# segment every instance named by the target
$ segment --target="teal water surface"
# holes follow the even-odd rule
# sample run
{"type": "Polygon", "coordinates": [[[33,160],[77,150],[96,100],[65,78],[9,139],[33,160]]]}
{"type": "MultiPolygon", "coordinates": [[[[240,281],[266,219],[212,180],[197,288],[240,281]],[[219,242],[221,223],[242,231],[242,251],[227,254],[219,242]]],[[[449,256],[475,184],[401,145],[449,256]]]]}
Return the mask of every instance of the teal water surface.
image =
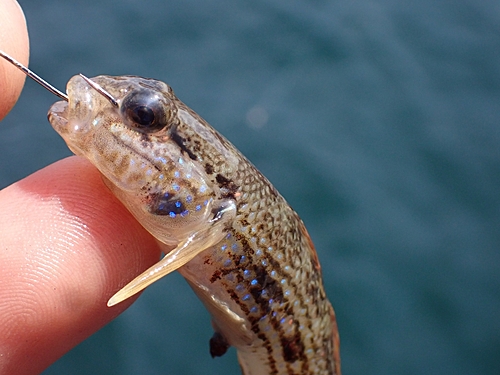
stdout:
{"type": "MultiPolygon", "coordinates": [[[[275,185],[304,219],[317,248],[323,269],[326,290],[336,310],[341,337],[343,374],[357,375],[368,374],[500,374],[500,7],[497,1],[454,0],[390,1],[261,0],[109,1],[22,0],[31,36],[31,69],[61,89],[73,74],[82,73],[88,76],[134,74],[163,80],[173,87],[177,95],[241,149],[275,185]]],[[[239,374],[234,349],[222,358],[212,359],[207,350],[212,332],[208,314],[180,276],[174,273],[149,288],[130,309],[46,370],[44,374],[239,374]]],[[[1,188],[71,153],[46,121],[45,114],[56,98],[29,81],[14,111],[0,125],[1,188]]]]}

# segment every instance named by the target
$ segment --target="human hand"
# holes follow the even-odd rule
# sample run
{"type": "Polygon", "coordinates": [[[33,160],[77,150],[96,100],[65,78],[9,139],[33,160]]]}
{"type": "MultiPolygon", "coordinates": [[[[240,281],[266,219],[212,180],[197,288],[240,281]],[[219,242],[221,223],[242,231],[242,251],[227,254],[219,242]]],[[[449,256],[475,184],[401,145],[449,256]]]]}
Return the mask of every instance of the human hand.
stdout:
{"type": "MultiPolygon", "coordinates": [[[[106,324],[127,308],[135,297],[111,308],[106,307],[107,300],[123,285],[158,260],[160,250],[153,238],[145,231],[104,185],[98,172],[89,162],[79,157],[71,157],[55,163],[0,191],[0,374],[38,374],[77,344],[106,324]]],[[[23,13],[14,0],[0,0],[0,48],[26,65],[28,57],[28,39],[23,13]]],[[[11,109],[21,91],[24,80],[22,73],[2,59],[0,63],[0,119],[11,109]]]]}

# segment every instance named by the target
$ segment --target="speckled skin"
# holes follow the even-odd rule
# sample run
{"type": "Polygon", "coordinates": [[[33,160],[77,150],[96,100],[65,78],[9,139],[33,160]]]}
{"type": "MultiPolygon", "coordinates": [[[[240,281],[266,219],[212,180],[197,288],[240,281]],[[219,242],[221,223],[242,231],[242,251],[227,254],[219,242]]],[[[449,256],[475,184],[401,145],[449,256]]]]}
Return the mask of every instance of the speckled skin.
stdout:
{"type": "Polygon", "coordinates": [[[323,288],[320,267],[315,249],[302,221],[266,178],[228,141],[195,113],[176,98],[171,89],[161,82],[134,77],[114,77],[100,76],[92,79],[110,93],[119,102],[119,108],[114,108],[108,101],[76,76],[68,84],[69,103],[57,102],[49,113],[49,120],[74,152],[89,158],[103,174],[109,187],[131,211],[143,226],[163,244],[165,253],[181,246],[182,239],[194,232],[193,241],[184,246],[197,249],[197,255],[175,268],[183,275],[211,313],[216,333],[209,343],[212,356],[222,356],[230,345],[236,346],[243,375],[281,374],[340,374],[339,339],[334,313],[323,288]],[[123,107],[131,93],[145,87],[161,96],[160,104],[166,108],[166,122],[155,131],[139,129],[128,119],[123,107]],[[213,221],[218,212],[221,219],[213,221]],[[220,207],[232,207],[223,212],[220,207]]]}

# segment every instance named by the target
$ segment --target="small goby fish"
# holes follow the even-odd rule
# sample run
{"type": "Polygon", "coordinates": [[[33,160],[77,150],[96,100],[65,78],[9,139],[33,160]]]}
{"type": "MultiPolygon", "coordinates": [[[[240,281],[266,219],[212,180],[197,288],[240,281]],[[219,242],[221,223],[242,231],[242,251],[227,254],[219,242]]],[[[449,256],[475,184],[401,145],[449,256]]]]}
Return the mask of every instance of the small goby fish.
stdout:
{"type": "Polygon", "coordinates": [[[74,153],[89,159],[101,173],[105,183],[134,216],[140,224],[158,240],[165,255],[159,262],[129,283],[109,299],[108,306],[117,304],[174,270],[178,270],[211,313],[215,332],[210,342],[211,356],[222,356],[230,346],[235,346],[243,375],[283,374],[340,374],[339,338],[334,311],[326,296],[322,282],[321,269],[314,246],[301,219],[272,185],[232,144],[175,96],[171,87],[160,81],[133,76],[98,76],[90,79],[81,75],[74,76],[67,84],[67,94],[62,93],[7,55],[0,52],[3,57],[62,99],[51,107],[48,114],[49,121],[74,153]]]}

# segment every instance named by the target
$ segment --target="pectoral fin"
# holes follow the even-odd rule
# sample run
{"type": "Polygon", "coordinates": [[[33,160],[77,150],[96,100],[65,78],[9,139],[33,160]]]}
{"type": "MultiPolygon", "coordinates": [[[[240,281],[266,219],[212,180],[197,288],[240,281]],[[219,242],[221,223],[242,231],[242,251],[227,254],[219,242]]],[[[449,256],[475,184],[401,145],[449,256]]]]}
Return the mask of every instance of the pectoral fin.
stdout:
{"type": "Polygon", "coordinates": [[[207,228],[194,233],[167,254],[158,262],[131,281],[114,295],[110,299],[107,304],[108,308],[115,305],[134,295],[161,278],[183,266],[203,251],[219,242],[225,235],[224,229],[227,221],[235,217],[236,207],[234,201],[227,200],[222,203],[212,219],[207,224],[207,228]]]}
{"type": "Polygon", "coordinates": [[[166,255],[158,262],[145,271],[130,282],[109,299],[107,306],[110,307],[115,305],[134,295],[161,278],[183,266],[201,252],[207,248],[205,247],[197,246],[191,242],[193,242],[192,236],[189,239],[182,243],[166,255]]]}

